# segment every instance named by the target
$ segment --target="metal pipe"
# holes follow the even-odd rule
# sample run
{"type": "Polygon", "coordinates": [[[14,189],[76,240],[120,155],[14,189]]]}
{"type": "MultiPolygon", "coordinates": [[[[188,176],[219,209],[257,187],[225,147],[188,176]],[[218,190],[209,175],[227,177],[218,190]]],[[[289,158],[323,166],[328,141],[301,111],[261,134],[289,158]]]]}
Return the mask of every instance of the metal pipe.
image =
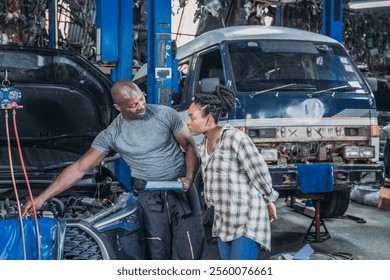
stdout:
{"type": "Polygon", "coordinates": [[[58,47],[58,5],[57,0],[51,0],[49,3],[49,48],[52,48],[57,49],[58,47]]]}

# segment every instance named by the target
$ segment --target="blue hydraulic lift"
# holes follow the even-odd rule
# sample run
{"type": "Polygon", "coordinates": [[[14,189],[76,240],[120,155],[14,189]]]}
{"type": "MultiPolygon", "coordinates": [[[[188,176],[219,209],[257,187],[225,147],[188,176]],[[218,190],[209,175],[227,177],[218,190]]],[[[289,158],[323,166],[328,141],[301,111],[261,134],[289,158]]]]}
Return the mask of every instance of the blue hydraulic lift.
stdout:
{"type": "MultiPolygon", "coordinates": [[[[148,74],[147,103],[170,105],[172,93],[176,91],[178,87],[177,70],[177,60],[174,59],[175,47],[171,38],[171,0],[148,0],[147,25],[147,36],[148,74]]],[[[133,0],[97,0],[96,4],[97,10],[96,23],[98,31],[97,38],[98,53],[103,61],[115,62],[116,66],[111,72],[111,78],[114,82],[124,78],[132,80],[132,69],[133,19],[133,0]]],[[[126,163],[121,159],[116,163],[115,170],[116,175],[127,187],[131,187],[130,170],[126,163]]]]}
{"type": "Polygon", "coordinates": [[[341,43],[342,39],[343,7],[343,0],[323,0],[322,30],[322,33],[333,38],[341,43]]]}
{"type": "Polygon", "coordinates": [[[147,91],[148,103],[168,105],[171,106],[171,101],[172,93],[178,91],[177,61],[174,57],[176,47],[171,38],[172,20],[171,0],[148,0],[147,19],[147,70],[148,74],[147,79],[147,91]]]}

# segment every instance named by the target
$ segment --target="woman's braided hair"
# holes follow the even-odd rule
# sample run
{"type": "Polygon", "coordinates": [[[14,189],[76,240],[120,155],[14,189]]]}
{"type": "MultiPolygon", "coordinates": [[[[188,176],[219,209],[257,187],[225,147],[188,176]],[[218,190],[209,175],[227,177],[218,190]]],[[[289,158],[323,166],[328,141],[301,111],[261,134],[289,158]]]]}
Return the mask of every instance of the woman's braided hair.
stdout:
{"type": "Polygon", "coordinates": [[[223,85],[217,85],[213,93],[196,93],[192,102],[200,107],[204,116],[208,115],[208,114],[212,115],[216,123],[218,123],[219,119],[229,113],[232,109],[235,102],[235,97],[234,92],[227,87],[223,85]]]}

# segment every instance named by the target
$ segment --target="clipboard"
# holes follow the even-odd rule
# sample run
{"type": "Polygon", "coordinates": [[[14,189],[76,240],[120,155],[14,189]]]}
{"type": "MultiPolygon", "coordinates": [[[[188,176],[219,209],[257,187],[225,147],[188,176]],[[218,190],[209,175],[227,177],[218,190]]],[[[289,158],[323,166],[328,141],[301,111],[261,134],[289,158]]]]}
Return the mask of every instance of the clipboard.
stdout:
{"type": "Polygon", "coordinates": [[[145,190],[184,190],[184,184],[176,181],[148,181],[144,189],[145,190]]]}

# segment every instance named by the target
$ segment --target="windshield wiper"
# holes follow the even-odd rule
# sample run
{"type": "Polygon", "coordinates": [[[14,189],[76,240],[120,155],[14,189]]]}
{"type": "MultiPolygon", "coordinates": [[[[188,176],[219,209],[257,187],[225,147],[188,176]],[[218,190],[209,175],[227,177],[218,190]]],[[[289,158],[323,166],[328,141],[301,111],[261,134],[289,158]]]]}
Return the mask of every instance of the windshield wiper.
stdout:
{"type": "MultiPolygon", "coordinates": [[[[344,85],[342,86],[334,87],[318,91],[314,92],[313,94],[309,94],[309,97],[311,97],[320,93],[331,92],[335,93],[335,92],[343,89],[354,90],[359,89],[363,89],[359,87],[353,87],[349,85],[344,85]]],[[[364,93],[366,93],[365,91],[364,93]]]]}
{"type": "Polygon", "coordinates": [[[258,95],[269,92],[276,90],[285,88],[297,85],[296,83],[291,83],[293,84],[281,85],[283,86],[274,87],[269,89],[261,90],[263,91],[258,91],[249,95],[252,98],[258,95]]]}

